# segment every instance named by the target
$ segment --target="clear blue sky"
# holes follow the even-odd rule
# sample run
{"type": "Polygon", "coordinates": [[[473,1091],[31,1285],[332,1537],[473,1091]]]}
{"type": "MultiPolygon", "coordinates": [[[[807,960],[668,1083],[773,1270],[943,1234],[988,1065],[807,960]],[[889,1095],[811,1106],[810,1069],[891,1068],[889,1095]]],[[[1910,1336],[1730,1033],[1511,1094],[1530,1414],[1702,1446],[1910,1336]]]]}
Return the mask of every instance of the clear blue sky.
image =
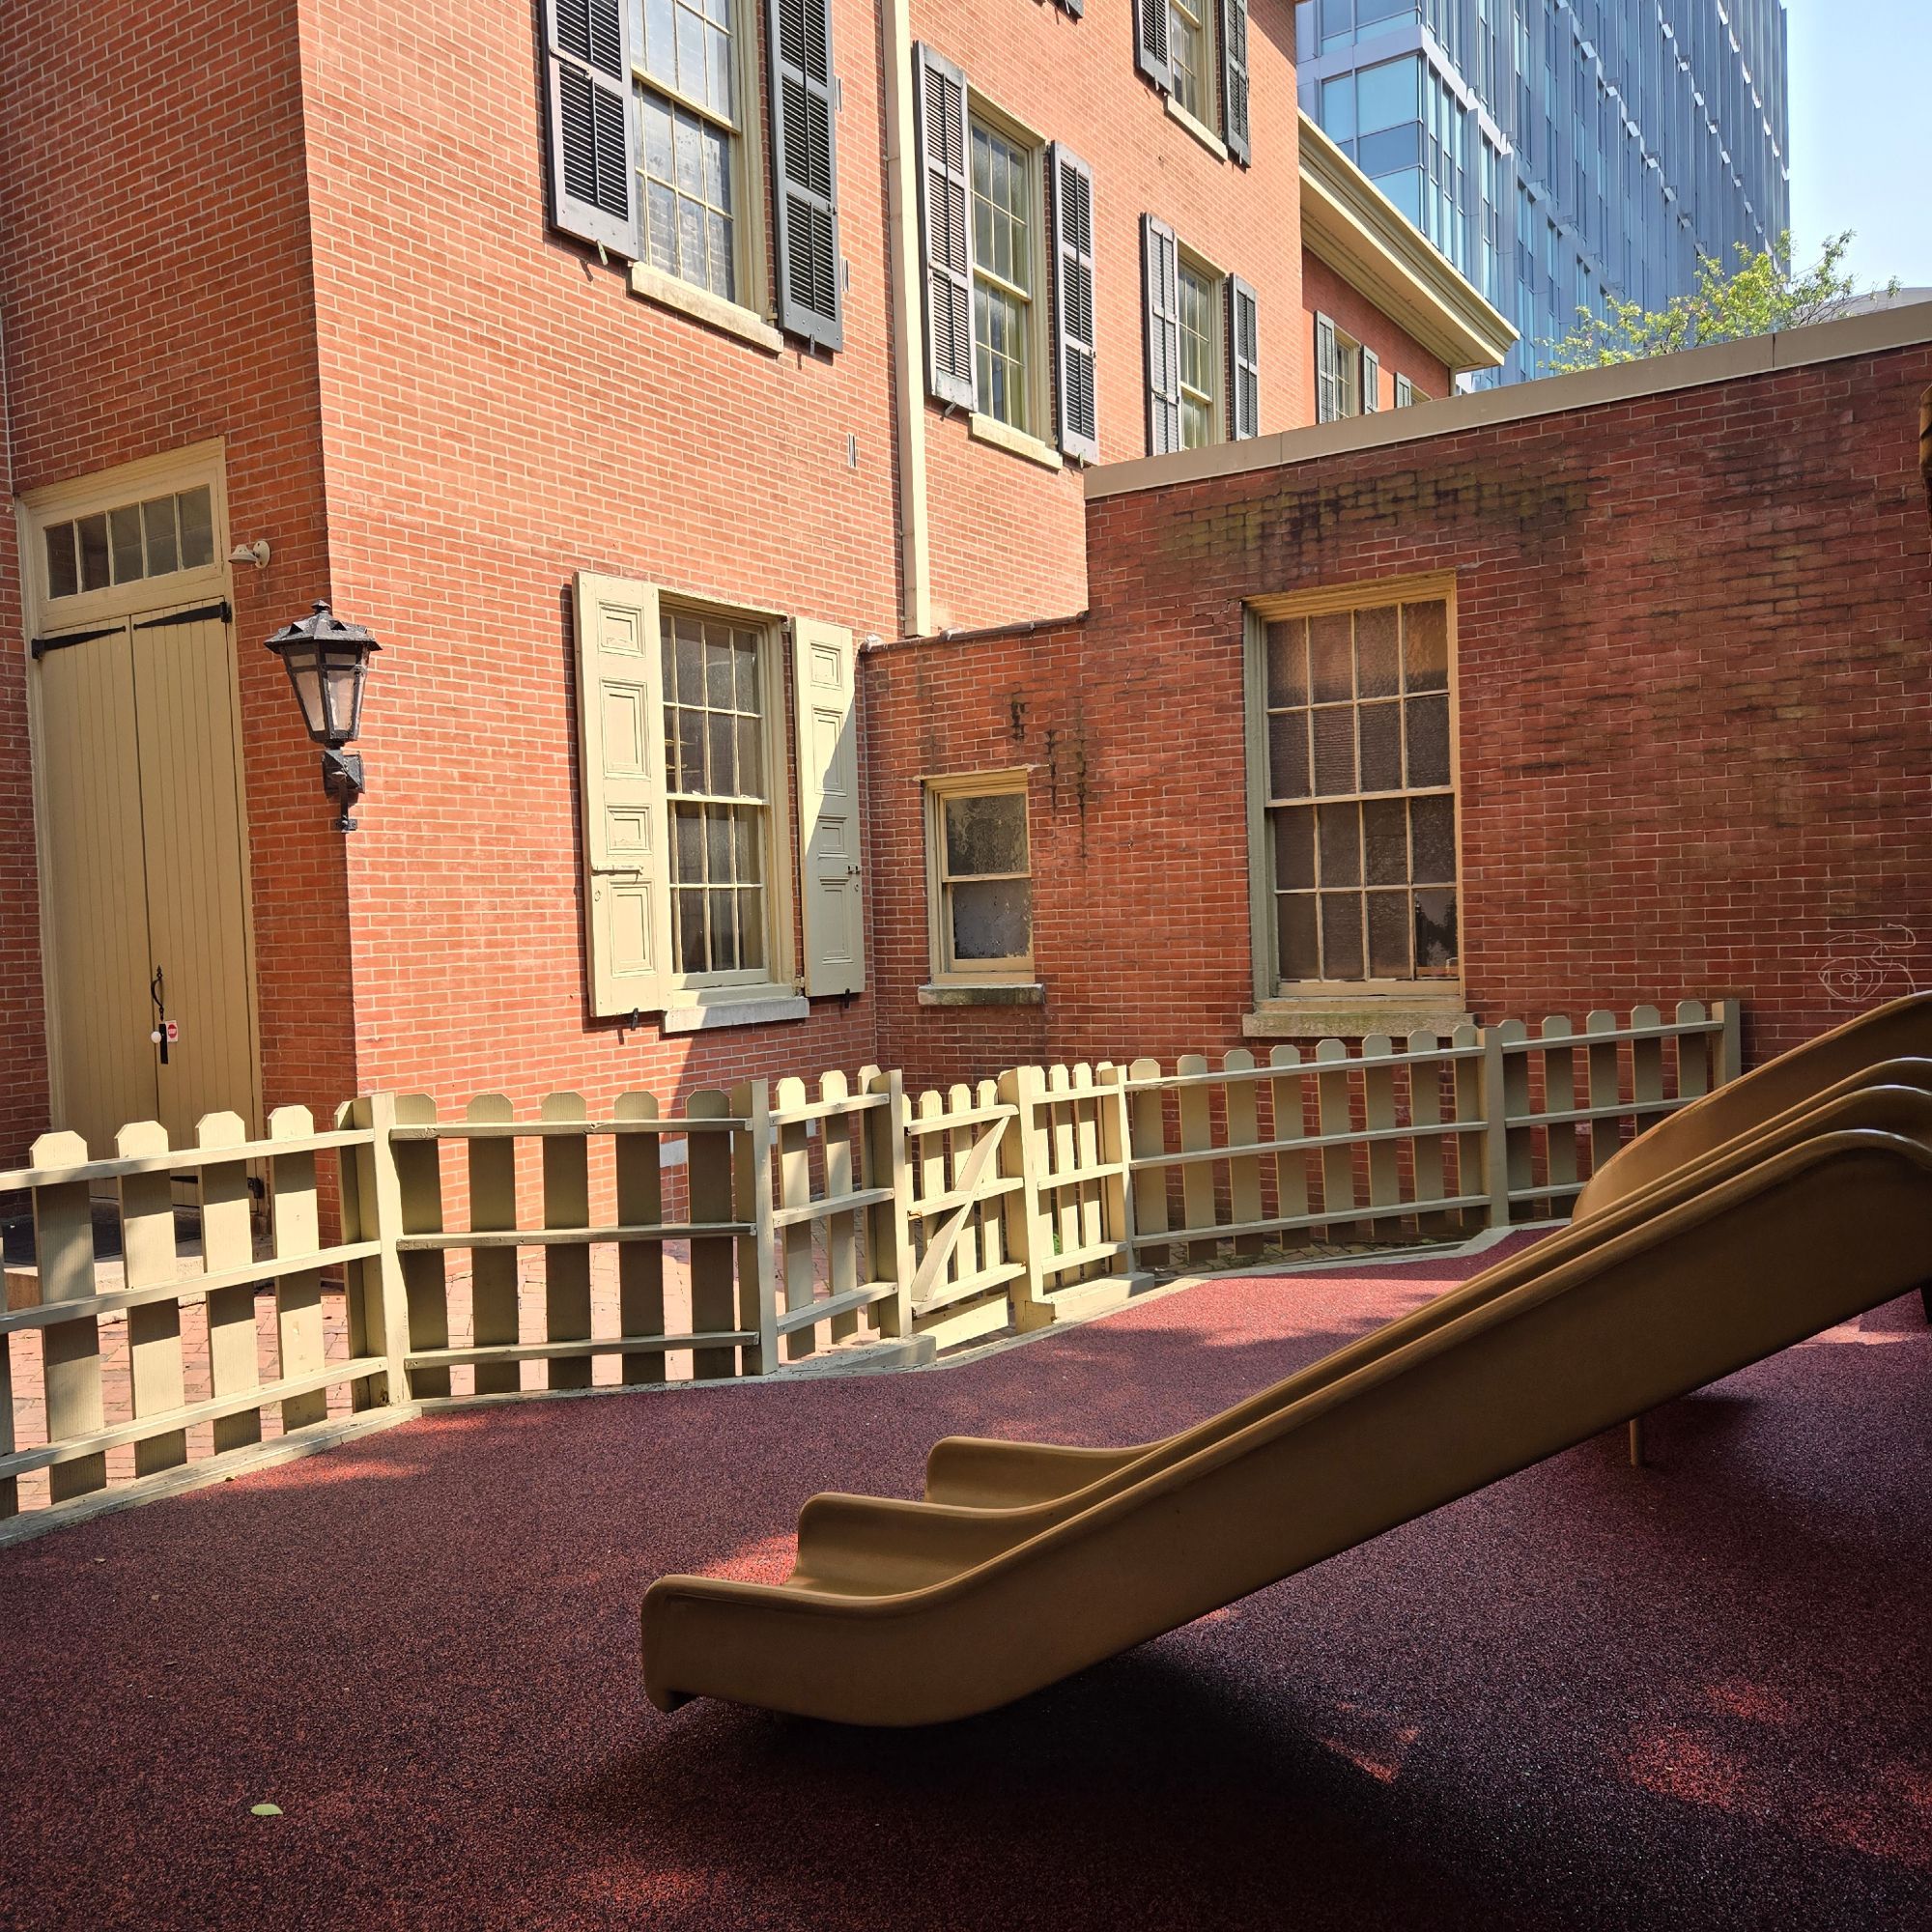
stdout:
{"type": "Polygon", "coordinates": [[[1849,229],[1857,231],[1849,264],[1861,286],[1897,279],[1906,287],[1932,286],[1932,0],[1789,0],[1792,221],[1795,253],[1804,267],[1815,260],[1822,237],[1849,229]]]}

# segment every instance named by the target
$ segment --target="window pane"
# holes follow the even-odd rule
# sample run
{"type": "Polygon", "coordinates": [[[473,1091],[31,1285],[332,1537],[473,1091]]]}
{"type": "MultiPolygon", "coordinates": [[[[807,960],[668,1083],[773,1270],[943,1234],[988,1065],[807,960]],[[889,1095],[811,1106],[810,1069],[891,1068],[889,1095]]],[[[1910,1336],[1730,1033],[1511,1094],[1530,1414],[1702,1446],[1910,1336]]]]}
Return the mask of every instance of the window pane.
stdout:
{"type": "Polygon", "coordinates": [[[1352,619],[1348,611],[1312,618],[1309,625],[1309,645],[1314,696],[1317,701],[1330,701],[1350,698],[1353,695],[1352,665],[1352,619]]]}
{"type": "Polygon", "coordinates": [[[1369,970],[1370,978],[1405,980],[1411,978],[1410,948],[1410,910],[1407,893],[1370,893],[1368,900],[1369,970]]]}
{"type": "Polygon", "coordinates": [[[1025,797],[1017,793],[949,797],[943,802],[949,875],[1025,872],[1028,867],[1025,797]]]}
{"type": "Polygon", "coordinates": [[[689,792],[709,790],[706,774],[704,715],[701,711],[680,710],[677,715],[678,771],[676,789],[689,792]]]}
{"type": "Polygon", "coordinates": [[[736,673],[735,704],[743,712],[755,712],[759,711],[758,683],[758,656],[755,639],[749,633],[735,633],[736,673]]]}
{"type": "Polygon", "coordinates": [[[1359,810],[1353,803],[1341,806],[1326,806],[1319,809],[1319,836],[1321,884],[1325,887],[1357,885],[1362,881],[1359,810]]]}
{"type": "Polygon", "coordinates": [[[1323,129],[1336,140],[1349,140],[1355,133],[1354,74],[1348,73],[1323,81],[1321,96],[1321,122],[1323,129]]]}
{"type": "Polygon", "coordinates": [[[739,790],[736,775],[736,719],[729,714],[707,713],[709,763],[707,774],[707,788],[718,795],[736,795],[739,790]]]}
{"type": "Polygon", "coordinates": [[[740,795],[764,799],[766,789],[762,768],[760,724],[755,717],[741,716],[736,720],[737,751],[736,782],[740,795]]]}
{"type": "Polygon", "coordinates": [[[1367,882],[1371,885],[1406,885],[1409,880],[1406,809],[1402,799],[1366,801],[1362,807],[1367,882]]]}
{"type": "Polygon", "coordinates": [[[1359,128],[1364,133],[1419,119],[1419,63],[1413,55],[1362,70],[1357,75],[1359,128]]]}
{"type": "Polygon", "coordinates": [[[45,532],[49,596],[58,597],[75,594],[79,588],[74,526],[70,522],[49,526],[45,532]]]}
{"type": "Polygon", "coordinates": [[[1287,799],[1307,796],[1309,791],[1308,714],[1302,710],[1270,716],[1268,721],[1271,797],[1287,799]]]}
{"type": "Polygon", "coordinates": [[[705,689],[701,627],[695,618],[679,617],[673,621],[676,646],[676,674],[675,695],[680,703],[703,703],[705,689]]]}
{"type": "Polygon", "coordinates": [[[1313,716],[1315,791],[1319,796],[1355,792],[1355,720],[1353,707],[1344,705],[1316,711],[1313,716]]]}
{"type": "Polygon", "coordinates": [[[1322,977],[1333,980],[1357,980],[1364,977],[1363,918],[1362,895],[1356,893],[1321,895],[1322,977]]]}
{"type": "Polygon", "coordinates": [[[702,880],[705,849],[703,815],[700,808],[680,804],[674,808],[674,838],[672,852],[672,881],[694,882],[702,880]]]}
{"type": "Polygon", "coordinates": [[[730,710],[735,702],[735,653],[728,634],[722,626],[706,627],[704,635],[705,684],[704,698],[713,709],[730,710]]]}
{"type": "Polygon", "coordinates": [[[1270,706],[1300,704],[1307,701],[1307,655],[1305,619],[1269,622],[1266,628],[1267,700],[1270,706]]]}
{"type": "Polygon", "coordinates": [[[644,0],[644,61],[649,71],[663,80],[676,84],[675,14],[674,0],[644,0]]]}
{"type": "Polygon", "coordinates": [[[1455,876],[1454,801],[1446,795],[1414,799],[1410,805],[1414,846],[1413,878],[1420,884],[1453,884],[1455,876]]]}
{"type": "Polygon", "coordinates": [[[1399,695],[1399,660],[1398,612],[1395,606],[1358,611],[1355,615],[1355,635],[1358,662],[1359,693],[1364,698],[1392,697],[1399,695]]]}
{"type": "Polygon", "coordinates": [[[1401,703],[1389,702],[1364,705],[1359,710],[1361,745],[1360,787],[1364,791],[1399,790],[1402,784],[1401,703]]]}
{"type": "Polygon", "coordinates": [[[1450,778],[1448,701],[1445,695],[1407,699],[1407,780],[1412,787],[1447,785],[1450,778]]]}
{"type": "Polygon", "coordinates": [[[1025,954],[1029,942],[1029,888],[1025,880],[1006,879],[965,882],[948,888],[952,919],[952,955],[957,960],[983,960],[1012,958],[1025,954]]]}
{"type": "Polygon", "coordinates": [[[710,953],[706,943],[704,915],[705,895],[701,891],[681,891],[676,894],[675,964],[678,971],[689,974],[710,971],[710,953]]]}
{"type": "Polygon", "coordinates": [[[1425,889],[1414,893],[1416,977],[1447,977],[1455,971],[1458,952],[1458,926],[1456,895],[1451,889],[1425,889]]]}
{"type": "Polygon", "coordinates": [[[763,893],[759,889],[738,892],[738,911],[739,965],[746,969],[763,968],[765,961],[763,893]]]}
{"type": "Polygon", "coordinates": [[[1315,886],[1315,813],[1310,807],[1277,810],[1273,815],[1276,885],[1283,889],[1306,889],[1315,886]]]}
{"type": "Polygon", "coordinates": [[[117,583],[140,580],[144,574],[144,558],[140,514],[137,504],[115,508],[109,514],[109,531],[113,581],[117,583]]]}
{"type": "Polygon", "coordinates": [[[211,491],[206,487],[179,494],[177,500],[180,545],[180,564],[183,569],[204,568],[213,561],[213,543],[211,491]]]}
{"type": "Polygon", "coordinates": [[[105,587],[109,581],[107,526],[104,513],[81,519],[77,526],[79,540],[81,583],[83,589],[90,590],[105,587]]]}
{"type": "Polygon", "coordinates": [[[179,567],[176,502],[173,497],[163,497],[142,504],[147,558],[147,575],[152,576],[170,574],[179,567]]]}
{"type": "Polygon", "coordinates": [[[762,879],[762,857],[760,832],[760,814],[750,810],[741,810],[732,817],[735,830],[735,877],[742,882],[754,882],[762,879]]]}
{"type": "Polygon", "coordinates": [[[739,959],[736,931],[736,895],[728,891],[714,891],[707,895],[713,971],[731,971],[737,968],[739,959]]]}
{"type": "Polygon", "coordinates": [[[706,868],[705,877],[712,882],[730,882],[733,877],[733,813],[727,810],[715,810],[707,814],[705,824],[706,868]]]}
{"type": "Polygon", "coordinates": [[[1410,693],[1446,691],[1448,679],[1447,606],[1439,602],[1404,606],[1403,618],[1406,687],[1410,693]]]}
{"type": "Polygon", "coordinates": [[[1311,980],[1321,977],[1317,933],[1316,899],[1312,893],[1286,894],[1277,897],[1277,942],[1280,978],[1285,980],[1311,980]]]}

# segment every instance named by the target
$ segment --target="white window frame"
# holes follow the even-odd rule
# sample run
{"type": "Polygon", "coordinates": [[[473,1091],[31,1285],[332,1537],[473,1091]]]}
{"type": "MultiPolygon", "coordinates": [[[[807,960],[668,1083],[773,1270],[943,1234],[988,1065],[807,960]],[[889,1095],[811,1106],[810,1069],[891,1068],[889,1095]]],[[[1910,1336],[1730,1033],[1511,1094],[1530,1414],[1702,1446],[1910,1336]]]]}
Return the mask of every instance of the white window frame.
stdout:
{"type": "Polygon", "coordinates": [[[927,778],[923,781],[925,832],[925,869],[930,978],[935,986],[983,986],[991,984],[1031,984],[1035,978],[1034,950],[1035,851],[1031,823],[1029,771],[1025,767],[927,778]],[[1025,873],[967,875],[973,879],[1024,877],[1026,882],[1029,942],[1025,953],[990,960],[957,961],[952,957],[944,819],[946,803],[960,797],[1019,796],[1026,815],[1027,869],[1025,873]]]}
{"type": "MultiPolygon", "coordinates": [[[[1245,610],[1244,682],[1252,963],[1258,1015],[1285,1015],[1291,1032],[1295,1010],[1390,1008],[1418,1024],[1463,1017],[1467,940],[1463,871],[1463,798],[1460,760],[1460,682],[1456,574],[1437,573],[1254,599],[1245,610]],[[1274,837],[1270,810],[1266,627],[1270,621],[1350,612],[1392,604],[1435,602],[1446,606],[1448,659],[1449,795],[1455,807],[1455,889],[1458,924],[1457,967],[1454,975],[1425,979],[1284,980],[1278,971],[1274,837]]],[[[1377,796],[1406,798],[1445,788],[1405,789],[1377,796]]],[[[1282,1030],[1264,1024],[1252,1029],[1263,1034],[1282,1030]]]]}
{"type": "Polygon", "coordinates": [[[640,30],[632,67],[632,93],[639,97],[638,148],[634,170],[638,206],[638,244],[643,252],[631,270],[634,289],[701,315],[710,304],[766,329],[776,318],[769,277],[766,216],[768,190],[761,112],[761,78],[764,67],[759,7],[754,0],[730,0],[730,31],[734,53],[729,121],[648,70],[640,30]],[[706,123],[730,128],[732,163],[741,206],[732,210],[734,296],[728,298],[654,264],[650,258],[641,93],[650,92],[706,123]]]}
{"type": "Polygon", "coordinates": [[[1213,387],[1206,393],[1208,432],[1204,443],[1189,444],[1185,438],[1188,399],[1202,397],[1204,392],[1187,384],[1184,376],[1179,377],[1181,400],[1181,448],[1201,447],[1229,440],[1229,361],[1227,337],[1228,276],[1208,260],[1182,243],[1177,243],[1177,341],[1183,367],[1186,329],[1179,320],[1180,278],[1190,274],[1208,286],[1208,362],[1213,387]]]}
{"type": "MultiPolygon", "coordinates": [[[[1031,288],[1027,293],[1025,382],[1029,423],[1022,429],[990,412],[983,395],[972,418],[972,428],[991,441],[1027,444],[1026,453],[1053,454],[1056,466],[1052,364],[1054,359],[1048,281],[1051,270],[1050,238],[1047,234],[1046,175],[1050,149],[1046,138],[969,86],[966,128],[968,220],[973,221],[973,128],[977,123],[1027,155],[1028,166],[1028,242],[1031,288]]],[[[979,351],[977,296],[981,277],[1003,292],[1022,293],[985,268],[973,245],[973,329],[976,380],[979,351]]]]}
{"type": "MultiPolygon", "coordinates": [[[[670,952],[666,963],[671,1008],[723,1006],[742,1001],[790,998],[797,989],[795,880],[788,743],[787,617],[774,611],[715,602],[666,588],[660,590],[660,650],[664,626],[679,614],[753,631],[759,638],[759,672],[764,710],[760,727],[766,822],[762,860],[765,870],[765,966],[689,974],[677,969],[677,911],[674,870],[676,802],[698,795],[672,790],[668,767],[665,773],[664,888],[670,910],[670,952]]],[[[668,687],[661,697],[668,724],[675,702],[668,687]]]]}

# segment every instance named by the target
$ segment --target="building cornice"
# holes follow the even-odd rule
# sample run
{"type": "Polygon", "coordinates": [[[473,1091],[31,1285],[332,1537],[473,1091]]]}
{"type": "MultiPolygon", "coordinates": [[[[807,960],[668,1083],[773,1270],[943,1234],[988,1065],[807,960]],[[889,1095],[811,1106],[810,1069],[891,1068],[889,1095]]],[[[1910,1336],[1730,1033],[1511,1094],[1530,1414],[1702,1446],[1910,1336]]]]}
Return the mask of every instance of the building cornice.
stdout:
{"type": "Polygon", "coordinates": [[[1518,331],[1389,201],[1304,110],[1299,119],[1301,225],[1304,246],[1453,371],[1496,367],[1518,339],[1518,331]]]}

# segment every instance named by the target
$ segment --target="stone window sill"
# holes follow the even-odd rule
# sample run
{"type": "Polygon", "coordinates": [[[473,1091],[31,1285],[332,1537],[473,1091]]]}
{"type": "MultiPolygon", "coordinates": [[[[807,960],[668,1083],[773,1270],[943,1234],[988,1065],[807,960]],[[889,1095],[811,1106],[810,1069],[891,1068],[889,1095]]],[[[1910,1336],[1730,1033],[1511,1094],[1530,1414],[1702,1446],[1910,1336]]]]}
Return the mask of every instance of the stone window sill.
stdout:
{"type": "Polygon", "coordinates": [[[1062,455],[1046,443],[989,415],[974,412],[969,418],[969,433],[973,439],[997,446],[1047,469],[1058,470],[1064,467],[1062,455]]]}
{"type": "Polygon", "coordinates": [[[1472,1021],[1460,991],[1434,995],[1350,998],[1345,992],[1332,997],[1313,995],[1265,1001],[1242,1017],[1242,1032],[1246,1037],[1282,1039],[1358,1038],[1371,1034],[1385,1034],[1398,1041],[1411,1032],[1427,1030],[1444,1036],[1472,1021]]]}
{"type": "Polygon", "coordinates": [[[1183,106],[1170,94],[1163,97],[1167,113],[1220,160],[1225,161],[1229,158],[1229,152],[1223,139],[1183,106]]]}
{"type": "Polygon", "coordinates": [[[712,327],[737,337],[769,354],[776,355],[784,350],[784,337],[754,312],[644,264],[633,264],[630,273],[630,288],[633,295],[685,314],[712,327]]]}
{"type": "Polygon", "coordinates": [[[708,1003],[695,1001],[667,1008],[662,1017],[662,1031],[667,1036],[717,1029],[759,1025],[804,1019],[809,1015],[809,1003],[804,997],[787,993],[757,997],[715,1000],[708,1003]]]}
{"type": "Polygon", "coordinates": [[[996,982],[946,981],[922,984],[918,990],[918,1003],[923,1007],[1037,1007],[1045,1004],[1044,984],[1037,982],[996,982]]]}

